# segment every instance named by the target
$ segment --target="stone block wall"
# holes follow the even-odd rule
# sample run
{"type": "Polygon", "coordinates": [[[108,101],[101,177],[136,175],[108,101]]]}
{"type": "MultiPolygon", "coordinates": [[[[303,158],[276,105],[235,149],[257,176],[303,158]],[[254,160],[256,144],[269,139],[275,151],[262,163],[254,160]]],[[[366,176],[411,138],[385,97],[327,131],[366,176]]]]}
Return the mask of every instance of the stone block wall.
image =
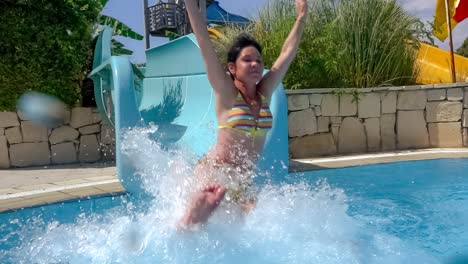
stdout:
{"type": "MultiPolygon", "coordinates": [[[[288,110],[289,150],[291,158],[305,158],[331,155],[439,147],[468,147],[468,83],[456,84],[374,88],[360,89],[358,93],[353,89],[325,89],[291,90],[287,91],[288,101],[288,110]]],[[[41,166],[55,164],[83,163],[115,160],[115,132],[111,125],[102,122],[97,109],[77,107],[71,110],[65,124],[57,128],[51,129],[37,125],[25,119],[19,112],[0,112],[0,169],[19,167],[41,166]]]]}
{"type": "Polygon", "coordinates": [[[316,89],[287,91],[288,100],[289,142],[289,150],[291,158],[305,158],[331,155],[413,149],[432,148],[455,148],[468,147],[468,83],[458,83],[454,84],[375,88],[357,89],[316,89]]]}
{"type": "Polygon", "coordinates": [[[52,129],[39,125],[27,120],[20,113],[12,112],[0,112],[0,168],[40,166],[55,164],[83,163],[103,161],[111,161],[115,160],[115,133],[112,126],[101,121],[101,117],[96,108],[88,108],[79,107],[71,109],[64,125],[52,129]]]}

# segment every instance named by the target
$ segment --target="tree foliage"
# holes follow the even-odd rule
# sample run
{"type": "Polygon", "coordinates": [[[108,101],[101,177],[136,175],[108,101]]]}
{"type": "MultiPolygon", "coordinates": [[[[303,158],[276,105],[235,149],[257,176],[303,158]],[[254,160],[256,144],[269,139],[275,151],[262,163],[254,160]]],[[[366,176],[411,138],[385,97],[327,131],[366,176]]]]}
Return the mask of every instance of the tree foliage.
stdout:
{"type": "Polygon", "coordinates": [[[102,8],[99,2],[92,0],[18,0],[4,3],[0,9],[1,22],[0,27],[0,49],[3,53],[0,57],[0,111],[9,110],[15,110],[17,100],[23,92],[33,90],[56,96],[69,105],[74,105],[80,101],[80,86],[84,76],[85,66],[91,55],[92,31],[99,13],[102,8]]]}

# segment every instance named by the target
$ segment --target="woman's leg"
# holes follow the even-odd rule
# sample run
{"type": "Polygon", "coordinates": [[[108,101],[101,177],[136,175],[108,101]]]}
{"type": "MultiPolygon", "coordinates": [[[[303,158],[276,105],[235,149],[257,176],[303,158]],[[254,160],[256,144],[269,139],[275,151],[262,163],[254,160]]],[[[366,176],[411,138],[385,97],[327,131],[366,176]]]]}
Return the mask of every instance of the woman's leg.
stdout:
{"type": "Polygon", "coordinates": [[[202,223],[206,222],[215,209],[217,208],[224,197],[226,189],[219,185],[212,185],[207,187],[196,193],[192,198],[189,206],[184,216],[181,220],[179,224],[180,227],[185,228],[195,224],[202,223]]]}
{"type": "Polygon", "coordinates": [[[195,190],[189,202],[189,204],[184,216],[179,223],[179,227],[186,228],[192,225],[206,222],[215,209],[217,208],[224,197],[226,192],[226,188],[220,185],[215,183],[213,163],[212,165],[205,155],[198,163],[195,167],[193,177],[195,177],[195,190]]]}

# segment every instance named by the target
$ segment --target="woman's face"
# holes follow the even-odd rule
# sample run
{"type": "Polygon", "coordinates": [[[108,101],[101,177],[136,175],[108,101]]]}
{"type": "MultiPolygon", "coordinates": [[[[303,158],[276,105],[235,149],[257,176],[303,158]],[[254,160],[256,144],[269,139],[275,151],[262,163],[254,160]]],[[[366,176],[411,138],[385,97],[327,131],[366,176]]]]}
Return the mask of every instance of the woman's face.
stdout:
{"type": "Polygon", "coordinates": [[[264,67],[262,57],[260,53],[254,46],[249,46],[242,49],[235,63],[229,63],[228,68],[232,75],[238,80],[247,84],[252,83],[256,84],[261,80],[264,67]]]}

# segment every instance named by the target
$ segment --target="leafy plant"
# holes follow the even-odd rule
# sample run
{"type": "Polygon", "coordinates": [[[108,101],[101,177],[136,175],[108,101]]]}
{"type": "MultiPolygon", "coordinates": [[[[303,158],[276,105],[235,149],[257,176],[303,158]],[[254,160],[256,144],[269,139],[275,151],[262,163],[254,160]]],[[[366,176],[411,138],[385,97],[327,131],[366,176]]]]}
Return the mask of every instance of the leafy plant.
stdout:
{"type": "MultiPolygon", "coordinates": [[[[97,21],[94,30],[93,36],[96,37],[101,30],[103,26],[108,26],[112,28],[114,36],[119,36],[128,38],[136,40],[141,40],[145,37],[135,32],[129,27],[120,21],[114,18],[104,15],[100,12],[97,18],[97,21]]],[[[131,55],[133,52],[127,49],[125,49],[123,44],[115,39],[112,39],[112,55],[131,55]]],[[[103,9],[109,0],[97,0],[100,4],[103,9]]]]}
{"type": "MultiPolygon", "coordinates": [[[[11,1],[0,1],[0,16],[3,20],[0,24],[0,31],[4,37],[0,39],[0,49],[3,53],[0,57],[0,111],[14,111],[16,107],[16,102],[20,95],[27,91],[33,90],[56,96],[67,104],[72,106],[80,104],[81,98],[80,94],[83,81],[90,70],[94,46],[92,39],[104,25],[112,26],[115,35],[141,40],[143,37],[115,19],[99,14],[108,0],[49,0],[31,0],[11,1]]],[[[113,39],[113,54],[119,55],[132,53],[125,49],[122,44],[113,39]]]]}
{"type": "Polygon", "coordinates": [[[170,41],[180,38],[180,35],[174,32],[166,30],[165,33],[165,37],[167,37],[170,41]]]}
{"type": "Polygon", "coordinates": [[[21,0],[22,1],[5,1],[0,9],[0,16],[3,20],[0,24],[0,31],[3,36],[0,40],[0,49],[3,53],[0,57],[0,111],[14,111],[16,107],[16,102],[20,95],[27,91],[33,90],[56,96],[69,105],[79,104],[80,98],[80,85],[83,80],[86,62],[91,55],[91,39],[93,26],[99,13],[102,8],[99,3],[93,0],[21,0]]]}

